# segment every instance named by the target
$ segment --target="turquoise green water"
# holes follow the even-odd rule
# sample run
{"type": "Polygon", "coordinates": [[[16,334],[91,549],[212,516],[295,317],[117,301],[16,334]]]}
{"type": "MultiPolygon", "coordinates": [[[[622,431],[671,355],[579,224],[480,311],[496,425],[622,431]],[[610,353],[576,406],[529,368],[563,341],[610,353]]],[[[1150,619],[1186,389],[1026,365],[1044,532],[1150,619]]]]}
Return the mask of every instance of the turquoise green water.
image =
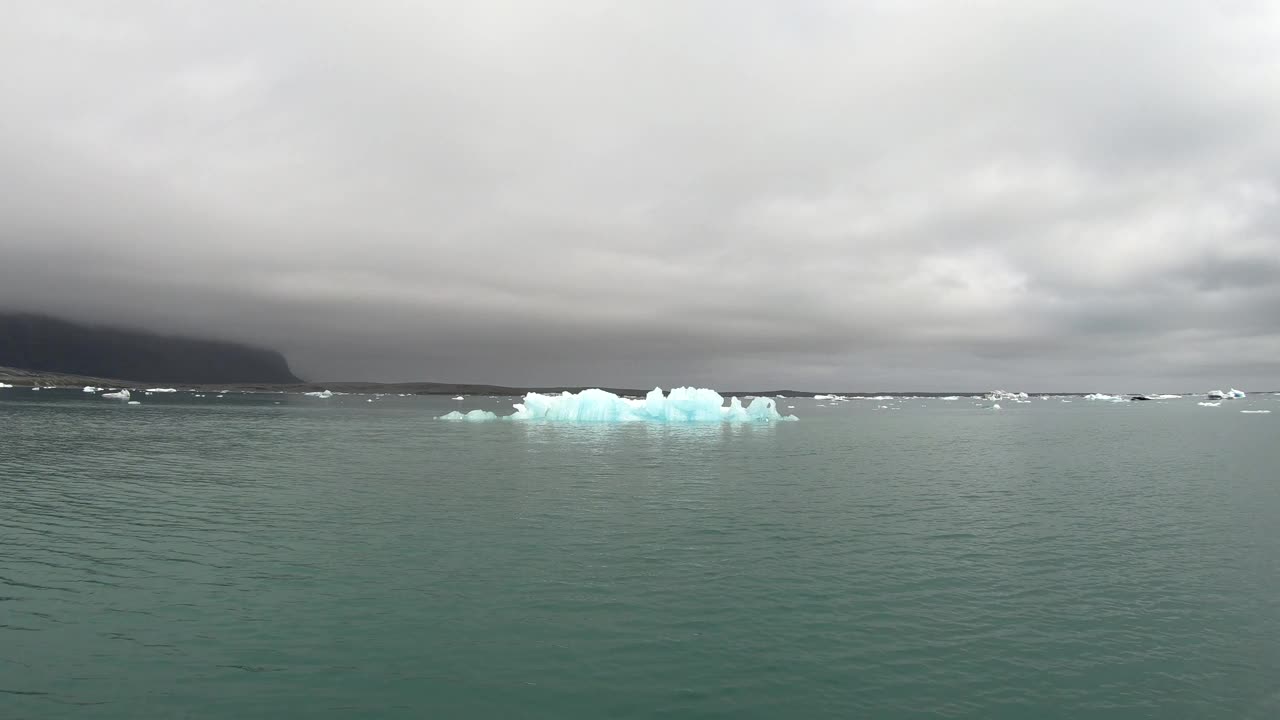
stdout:
{"type": "Polygon", "coordinates": [[[433,398],[147,397],[135,408],[73,392],[0,390],[0,718],[335,718],[362,717],[676,718],[937,717],[1008,718],[1272,718],[1280,710],[1280,415],[1241,414],[1238,409],[1280,409],[1272,395],[1205,409],[1191,400],[1120,405],[1050,400],[989,411],[963,401],[852,402],[823,408],[812,400],[789,401],[803,422],[772,426],[612,427],[447,423],[431,419],[455,407],[501,409],[499,401],[433,398]]]}

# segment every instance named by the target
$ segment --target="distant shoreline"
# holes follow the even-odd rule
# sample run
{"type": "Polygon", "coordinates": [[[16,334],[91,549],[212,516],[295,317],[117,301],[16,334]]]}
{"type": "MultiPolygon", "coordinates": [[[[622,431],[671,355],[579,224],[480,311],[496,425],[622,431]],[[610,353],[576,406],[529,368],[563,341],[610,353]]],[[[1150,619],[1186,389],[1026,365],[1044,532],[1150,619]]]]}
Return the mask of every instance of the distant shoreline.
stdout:
{"type": "MultiPolygon", "coordinates": [[[[204,384],[149,382],[52,373],[0,367],[0,382],[20,388],[51,387],[80,388],[86,386],[139,390],[160,387],[199,392],[225,391],[255,393],[301,393],[328,390],[338,393],[364,394],[471,395],[521,396],[529,392],[545,393],[579,392],[585,389],[598,388],[622,396],[645,396],[651,389],[587,386],[509,386],[486,384],[419,382],[388,383],[343,381],[337,382],[308,382],[283,384],[255,383],[204,384]]],[[[868,397],[881,396],[935,398],[954,396],[968,397],[985,395],[989,390],[971,390],[946,392],[897,390],[877,391],[846,391],[777,389],[717,391],[724,396],[755,396],[772,397],[780,395],[790,398],[811,398],[816,395],[834,395],[868,397]]],[[[1085,396],[1088,392],[1045,391],[1027,393],[1032,396],[1085,396]]],[[[1275,391],[1247,391],[1263,394],[1275,391]]]]}

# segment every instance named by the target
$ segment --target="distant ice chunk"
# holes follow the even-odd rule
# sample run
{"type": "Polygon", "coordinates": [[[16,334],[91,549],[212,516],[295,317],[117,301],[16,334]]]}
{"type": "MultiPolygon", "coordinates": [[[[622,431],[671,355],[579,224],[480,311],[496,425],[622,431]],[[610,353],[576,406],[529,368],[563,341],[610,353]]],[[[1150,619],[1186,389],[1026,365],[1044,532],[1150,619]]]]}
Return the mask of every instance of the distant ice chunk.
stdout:
{"type": "Polygon", "coordinates": [[[959,397],[957,396],[946,396],[939,399],[946,401],[955,401],[959,399],[959,397]]]}
{"type": "Polygon", "coordinates": [[[493,412],[477,409],[464,414],[458,411],[453,411],[439,418],[443,420],[457,421],[480,422],[497,420],[498,416],[493,412]]]}
{"type": "Polygon", "coordinates": [[[661,388],[655,388],[642,399],[624,398],[600,389],[589,389],[576,393],[564,392],[558,395],[527,393],[521,403],[514,404],[515,412],[507,418],[518,421],[532,420],[576,422],[647,422],[670,423],[711,422],[771,422],[796,420],[795,416],[783,416],[778,413],[774,399],[758,397],[745,406],[734,396],[726,407],[723,396],[713,390],[703,388],[681,387],[664,394],[661,388]]]}
{"type": "Polygon", "coordinates": [[[840,397],[836,395],[819,394],[813,396],[813,399],[818,400],[834,400],[840,397]]]}
{"type": "Polygon", "coordinates": [[[991,401],[1007,401],[1011,400],[1015,401],[1028,400],[1029,396],[1024,392],[1013,393],[1000,390],[993,390],[986,395],[984,399],[991,401]]]}
{"type": "Polygon", "coordinates": [[[458,401],[465,400],[465,397],[461,395],[452,398],[453,400],[458,401]]]}
{"type": "Polygon", "coordinates": [[[1227,397],[1231,399],[1243,399],[1247,396],[1245,393],[1234,388],[1232,388],[1227,392],[1227,397]]]}
{"type": "Polygon", "coordinates": [[[990,409],[998,411],[1002,409],[1001,406],[997,403],[996,403],[992,405],[990,409]]]}
{"type": "Polygon", "coordinates": [[[1269,414],[1273,411],[1263,409],[1265,410],[1242,410],[1239,412],[1246,414],[1269,414]]]}
{"type": "Polygon", "coordinates": [[[323,399],[327,399],[332,397],[334,393],[326,389],[325,390],[316,392],[310,392],[304,393],[305,396],[314,397],[323,399]]]}
{"type": "Polygon", "coordinates": [[[1197,403],[1199,406],[1210,407],[1219,407],[1221,404],[1221,402],[1206,402],[1202,401],[1197,403]]]}
{"type": "Polygon", "coordinates": [[[1,382],[0,383],[0,389],[7,388],[12,388],[15,386],[1,382]]]}
{"type": "Polygon", "coordinates": [[[147,393],[175,393],[179,391],[177,389],[171,388],[151,388],[146,390],[147,393]]]}
{"type": "Polygon", "coordinates": [[[1104,393],[1094,393],[1084,396],[1084,400],[1112,402],[1126,402],[1125,398],[1121,396],[1102,394],[1104,393]]]}
{"type": "Polygon", "coordinates": [[[141,405],[141,402],[137,401],[131,401],[127,402],[127,405],[141,405]]]}
{"type": "Polygon", "coordinates": [[[83,392],[88,393],[97,393],[99,390],[99,388],[92,386],[86,386],[83,388],[83,392]]]}
{"type": "Polygon", "coordinates": [[[111,399],[129,400],[131,396],[129,389],[123,389],[118,392],[112,393],[106,393],[101,396],[102,398],[111,399]]]}

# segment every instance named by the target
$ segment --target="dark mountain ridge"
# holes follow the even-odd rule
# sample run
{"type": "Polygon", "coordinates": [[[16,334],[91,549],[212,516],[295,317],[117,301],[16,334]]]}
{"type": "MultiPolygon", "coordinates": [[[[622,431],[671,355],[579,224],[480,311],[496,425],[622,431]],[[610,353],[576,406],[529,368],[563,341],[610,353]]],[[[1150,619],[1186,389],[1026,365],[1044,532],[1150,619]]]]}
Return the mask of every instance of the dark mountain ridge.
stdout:
{"type": "Polygon", "coordinates": [[[236,343],[162,335],[143,331],[82,324],[37,314],[0,312],[0,366],[49,373],[163,383],[219,384],[244,383],[294,384],[303,382],[292,373],[285,358],[278,352],[236,343]]]}

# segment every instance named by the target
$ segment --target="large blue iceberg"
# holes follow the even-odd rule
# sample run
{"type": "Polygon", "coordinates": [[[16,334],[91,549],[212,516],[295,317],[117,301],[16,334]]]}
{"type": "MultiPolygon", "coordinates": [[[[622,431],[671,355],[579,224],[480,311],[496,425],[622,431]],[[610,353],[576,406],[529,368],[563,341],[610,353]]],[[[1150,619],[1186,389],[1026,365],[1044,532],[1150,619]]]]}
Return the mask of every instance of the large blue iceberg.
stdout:
{"type": "Polygon", "coordinates": [[[473,410],[465,414],[455,411],[441,417],[446,420],[487,421],[501,419],[514,421],[621,422],[687,423],[694,422],[773,422],[798,420],[794,415],[785,416],[779,415],[773,398],[756,397],[746,407],[734,396],[726,407],[724,397],[712,389],[681,387],[664,394],[660,387],[650,391],[644,399],[625,398],[600,389],[590,389],[575,393],[565,392],[559,395],[526,394],[523,402],[514,405],[516,413],[500,418],[492,412],[473,410]]]}

